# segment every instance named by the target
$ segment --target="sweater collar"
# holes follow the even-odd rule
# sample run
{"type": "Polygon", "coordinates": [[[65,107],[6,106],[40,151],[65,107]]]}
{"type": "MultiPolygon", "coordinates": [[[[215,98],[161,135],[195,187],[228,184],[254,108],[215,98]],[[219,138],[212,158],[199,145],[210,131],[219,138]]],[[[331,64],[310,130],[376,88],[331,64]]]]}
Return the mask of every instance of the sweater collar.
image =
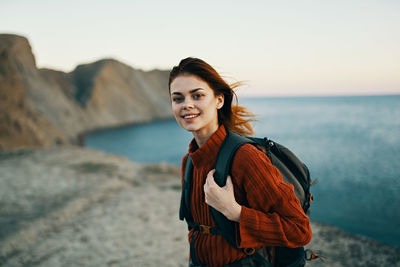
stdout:
{"type": "Polygon", "coordinates": [[[189,146],[189,154],[192,160],[194,166],[201,166],[208,163],[215,163],[219,149],[222,143],[226,136],[226,132],[225,128],[222,124],[206,142],[199,148],[194,138],[192,140],[189,146]]]}

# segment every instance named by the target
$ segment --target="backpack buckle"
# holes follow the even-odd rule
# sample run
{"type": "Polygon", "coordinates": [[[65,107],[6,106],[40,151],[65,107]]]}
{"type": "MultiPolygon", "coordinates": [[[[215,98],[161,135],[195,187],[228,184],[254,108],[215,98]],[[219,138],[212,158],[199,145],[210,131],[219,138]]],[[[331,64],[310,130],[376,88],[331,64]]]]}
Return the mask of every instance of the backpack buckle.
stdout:
{"type": "Polygon", "coordinates": [[[244,249],[243,250],[243,251],[245,254],[249,256],[254,254],[256,250],[254,249],[256,248],[246,248],[244,249]]]}
{"type": "Polygon", "coordinates": [[[210,232],[211,227],[209,226],[204,225],[200,225],[200,232],[204,234],[211,234],[211,230],[210,232]]]}

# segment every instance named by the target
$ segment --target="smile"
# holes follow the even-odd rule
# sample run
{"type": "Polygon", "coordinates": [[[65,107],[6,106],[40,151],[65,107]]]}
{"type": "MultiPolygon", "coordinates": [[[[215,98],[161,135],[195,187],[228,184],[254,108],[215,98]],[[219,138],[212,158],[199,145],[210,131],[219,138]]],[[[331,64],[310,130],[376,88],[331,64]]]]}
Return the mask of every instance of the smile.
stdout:
{"type": "Polygon", "coordinates": [[[198,114],[187,114],[182,116],[183,119],[192,119],[197,117],[201,114],[200,113],[198,114]]]}

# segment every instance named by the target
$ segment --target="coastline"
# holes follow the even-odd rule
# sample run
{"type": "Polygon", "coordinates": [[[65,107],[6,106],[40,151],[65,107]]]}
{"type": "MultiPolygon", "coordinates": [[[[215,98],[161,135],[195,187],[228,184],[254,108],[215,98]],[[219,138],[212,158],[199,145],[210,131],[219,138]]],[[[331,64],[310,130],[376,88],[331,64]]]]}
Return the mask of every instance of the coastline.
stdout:
{"type": "MultiPolygon", "coordinates": [[[[87,136],[95,133],[113,129],[119,129],[134,126],[163,121],[172,120],[175,118],[171,115],[170,117],[150,119],[141,121],[136,121],[110,126],[99,127],[86,130],[79,133],[76,138],[78,147],[84,147],[84,141],[87,136]]],[[[286,100],[289,99],[296,99],[300,98],[304,99],[309,98],[338,98],[367,97],[365,98],[374,97],[389,97],[393,96],[396,97],[400,97],[400,94],[373,94],[369,95],[310,95],[288,96],[267,96],[269,95],[261,96],[241,96],[242,100],[265,98],[277,99],[281,98],[286,100]]]]}
{"type": "Polygon", "coordinates": [[[77,143],[76,145],[80,147],[84,147],[86,137],[89,135],[113,129],[121,129],[127,127],[142,125],[151,123],[158,122],[166,121],[174,119],[173,117],[167,117],[163,118],[159,118],[140,121],[131,122],[117,125],[113,126],[98,127],[96,128],[90,129],[80,132],[77,136],[77,143]]]}

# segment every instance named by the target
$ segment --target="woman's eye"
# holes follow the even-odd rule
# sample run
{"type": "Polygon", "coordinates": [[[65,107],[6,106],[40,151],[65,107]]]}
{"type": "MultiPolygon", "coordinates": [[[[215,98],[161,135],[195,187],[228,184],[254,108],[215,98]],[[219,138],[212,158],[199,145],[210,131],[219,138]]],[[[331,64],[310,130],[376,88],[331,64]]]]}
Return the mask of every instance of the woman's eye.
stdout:
{"type": "Polygon", "coordinates": [[[175,97],[171,100],[174,102],[182,102],[183,101],[183,97],[175,97]]]}
{"type": "Polygon", "coordinates": [[[201,98],[202,95],[200,94],[195,94],[194,96],[193,94],[193,99],[197,99],[201,98]]]}

